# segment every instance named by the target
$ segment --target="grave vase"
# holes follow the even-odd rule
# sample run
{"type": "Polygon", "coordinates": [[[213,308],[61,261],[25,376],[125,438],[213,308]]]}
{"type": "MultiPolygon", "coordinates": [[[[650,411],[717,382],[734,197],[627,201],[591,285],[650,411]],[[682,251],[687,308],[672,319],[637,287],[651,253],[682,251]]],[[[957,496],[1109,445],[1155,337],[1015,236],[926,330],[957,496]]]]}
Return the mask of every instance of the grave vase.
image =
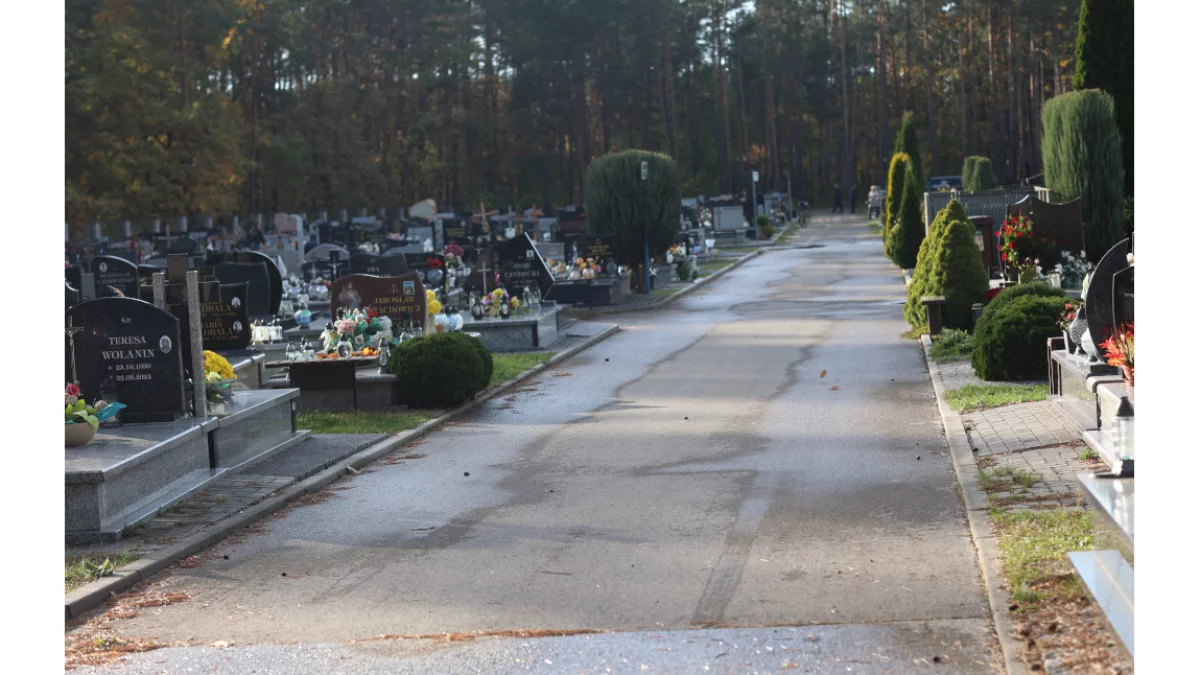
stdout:
{"type": "Polygon", "coordinates": [[[70,424],[65,424],[65,447],[76,447],[84,445],[90,442],[94,437],[96,433],[96,429],[87,423],[74,423],[70,424]]]}
{"type": "Polygon", "coordinates": [[[227,408],[225,402],[221,401],[209,401],[207,404],[207,411],[209,416],[223,416],[227,414],[227,408]]]}

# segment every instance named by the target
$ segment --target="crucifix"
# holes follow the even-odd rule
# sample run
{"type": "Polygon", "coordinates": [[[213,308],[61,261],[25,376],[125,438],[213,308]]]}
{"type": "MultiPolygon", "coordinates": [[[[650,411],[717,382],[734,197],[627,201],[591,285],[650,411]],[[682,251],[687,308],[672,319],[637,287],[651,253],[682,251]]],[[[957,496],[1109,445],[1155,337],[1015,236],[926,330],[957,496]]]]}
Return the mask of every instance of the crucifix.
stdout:
{"type": "Polygon", "coordinates": [[[533,236],[535,242],[539,233],[538,224],[538,219],[545,214],[537,208],[536,204],[533,204],[532,208],[525,212],[526,215],[532,218],[533,236]]]}
{"type": "Polygon", "coordinates": [[[488,211],[486,210],[483,202],[481,200],[480,205],[480,210],[472,216],[473,219],[477,218],[481,220],[484,233],[489,234],[490,230],[487,218],[498,214],[497,210],[488,211]]]}
{"type": "Polygon", "coordinates": [[[72,374],[72,383],[78,382],[74,338],[76,334],[83,331],[84,327],[77,327],[73,326],[73,317],[68,316],[65,331],[70,343],[72,374]]]}
{"type": "Polygon", "coordinates": [[[486,260],[487,256],[481,256],[479,260],[478,267],[483,285],[483,295],[486,296],[488,292],[487,288],[488,282],[488,278],[487,274],[489,270],[487,269],[486,260]]]}

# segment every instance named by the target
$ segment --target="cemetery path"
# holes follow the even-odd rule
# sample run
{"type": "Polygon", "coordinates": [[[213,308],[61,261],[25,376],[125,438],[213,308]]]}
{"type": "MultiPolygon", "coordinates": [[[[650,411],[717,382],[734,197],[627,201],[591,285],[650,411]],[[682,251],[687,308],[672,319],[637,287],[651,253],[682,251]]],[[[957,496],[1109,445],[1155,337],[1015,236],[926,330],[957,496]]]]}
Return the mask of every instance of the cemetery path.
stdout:
{"type": "Polygon", "coordinates": [[[663,311],[621,316],[622,331],[400,453],[420,455],[397,464],[383,462],[339,485],[327,501],[290,510],[257,533],[225,545],[203,566],[175,571],[165,584],[196,593],[191,602],[150,609],[121,624],[122,634],[193,645],[139,654],[105,672],[381,672],[751,672],[915,672],[938,667],[960,673],[995,673],[999,660],[977,564],[919,343],[901,339],[904,283],[860,218],[825,216],[802,232],[802,243],[820,248],[781,248],[758,257],[663,311]],[[563,633],[604,630],[604,635],[438,642],[397,637],[484,631],[510,636],[518,629],[563,633]],[[216,640],[237,645],[227,649],[205,647],[216,640]]]}

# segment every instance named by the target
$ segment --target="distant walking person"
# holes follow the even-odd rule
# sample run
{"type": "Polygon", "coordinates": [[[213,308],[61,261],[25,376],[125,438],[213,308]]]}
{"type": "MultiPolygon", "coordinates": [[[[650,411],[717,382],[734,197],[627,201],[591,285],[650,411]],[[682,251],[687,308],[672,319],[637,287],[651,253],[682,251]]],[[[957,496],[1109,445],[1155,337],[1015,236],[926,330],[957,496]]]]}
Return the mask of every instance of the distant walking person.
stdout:
{"type": "Polygon", "coordinates": [[[850,190],[851,213],[854,214],[858,197],[857,184],[853,184],[850,190]]]}
{"type": "Polygon", "coordinates": [[[878,190],[878,186],[872,185],[869,190],[868,201],[869,211],[868,218],[879,218],[881,214],[881,210],[883,198],[882,191],[878,190]]]}
{"type": "Polygon", "coordinates": [[[834,205],[831,213],[840,213],[844,212],[844,209],[842,201],[842,194],[840,188],[840,184],[835,184],[834,191],[834,205]]]}

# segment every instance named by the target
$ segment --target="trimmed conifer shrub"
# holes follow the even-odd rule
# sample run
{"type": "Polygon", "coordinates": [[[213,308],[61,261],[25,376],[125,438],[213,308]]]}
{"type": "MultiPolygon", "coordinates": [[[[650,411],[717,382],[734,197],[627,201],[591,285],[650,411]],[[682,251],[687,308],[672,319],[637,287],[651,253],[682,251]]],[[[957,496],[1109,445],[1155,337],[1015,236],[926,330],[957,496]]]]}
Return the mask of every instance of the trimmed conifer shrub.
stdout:
{"type": "Polygon", "coordinates": [[[899,213],[900,201],[903,194],[904,183],[909,161],[909,156],[901,151],[893,155],[889,168],[887,190],[885,197],[883,230],[882,235],[886,244],[888,234],[892,228],[899,213]]]}
{"type": "Polygon", "coordinates": [[[1011,300],[989,315],[981,317],[975,328],[971,361],[975,375],[987,381],[1037,379],[1047,378],[1046,343],[1048,338],[1060,334],[1059,320],[1064,304],[1057,298],[1026,295],[1011,300]]]}
{"type": "Polygon", "coordinates": [[[974,191],[974,182],[975,170],[978,162],[979,156],[967,156],[964,160],[962,171],[962,180],[965,191],[969,192],[974,191]]]}
{"type": "Polygon", "coordinates": [[[894,263],[903,269],[915,267],[918,253],[925,236],[924,222],[922,215],[923,190],[913,167],[909,164],[905,174],[905,180],[897,219],[885,242],[885,252],[894,263]]]}
{"type": "Polygon", "coordinates": [[[1109,93],[1114,100],[1118,128],[1121,136],[1125,195],[1133,195],[1134,85],[1134,11],[1133,0],[1083,0],[1080,8],[1076,47],[1076,59],[1072,90],[1100,89],[1109,93]]]}
{"type": "Polygon", "coordinates": [[[981,156],[977,158],[973,175],[973,186],[969,191],[978,191],[995,189],[999,186],[995,176],[993,164],[990,158],[981,156]]]}
{"type": "Polygon", "coordinates": [[[460,341],[470,345],[476,352],[480,359],[482,367],[479,385],[480,390],[487,388],[490,384],[491,378],[494,368],[494,362],[492,353],[480,339],[461,332],[452,332],[447,334],[460,341]]]}
{"type": "Polygon", "coordinates": [[[1022,297],[1034,296],[1054,298],[1061,301],[1069,297],[1063,290],[1042,282],[1035,282],[1015,285],[1004,289],[986,304],[980,318],[980,321],[1000,310],[1008,304],[1022,297]]]}
{"type": "MultiPolygon", "coordinates": [[[[665,154],[639,150],[627,150],[605,155],[592,161],[587,170],[587,193],[588,227],[591,234],[615,234],[615,246],[618,262],[631,265],[637,272],[644,263],[644,245],[643,227],[647,227],[651,258],[660,256],[675,242],[679,227],[680,202],[680,179],[675,161],[665,154]],[[641,180],[641,165],[644,160],[649,166],[648,180],[641,180]]],[[[635,288],[644,292],[644,274],[639,272],[632,275],[631,282],[635,288]]]]}
{"type": "Polygon", "coordinates": [[[1043,135],[1041,147],[1046,187],[1066,199],[1081,198],[1088,260],[1095,263],[1124,236],[1125,228],[1121,137],[1117,127],[1112,96],[1102,91],[1094,89],[1064,93],[1049,100],[1042,110],[1043,135]]]}
{"type": "Polygon", "coordinates": [[[391,351],[388,370],[397,377],[397,386],[405,403],[413,408],[449,408],[461,405],[482,389],[484,367],[476,347],[452,334],[433,334],[422,338],[405,341],[391,351]]]}
{"type": "Polygon", "coordinates": [[[894,152],[902,152],[908,155],[919,185],[924,186],[924,176],[916,126],[911,111],[906,111],[902,117],[901,124],[895,140],[894,152]]]}
{"type": "MultiPolygon", "coordinates": [[[[947,227],[953,222],[969,223],[966,210],[958,200],[952,200],[937,213],[919,250],[912,280],[907,289],[907,299],[904,310],[906,321],[914,328],[924,324],[926,316],[925,307],[919,303],[921,298],[928,295],[946,295],[943,283],[939,281],[935,263],[940,257],[939,250],[944,241],[947,227]]],[[[988,285],[985,269],[981,290],[975,285],[967,285],[967,290],[981,292],[980,297],[967,303],[969,321],[970,304],[983,301],[982,294],[986,294],[988,285]]],[[[973,272],[968,278],[977,285],[977,277],[973,272]]],[[[979,266],[982,270],[982,259],[979,266]]]]}

